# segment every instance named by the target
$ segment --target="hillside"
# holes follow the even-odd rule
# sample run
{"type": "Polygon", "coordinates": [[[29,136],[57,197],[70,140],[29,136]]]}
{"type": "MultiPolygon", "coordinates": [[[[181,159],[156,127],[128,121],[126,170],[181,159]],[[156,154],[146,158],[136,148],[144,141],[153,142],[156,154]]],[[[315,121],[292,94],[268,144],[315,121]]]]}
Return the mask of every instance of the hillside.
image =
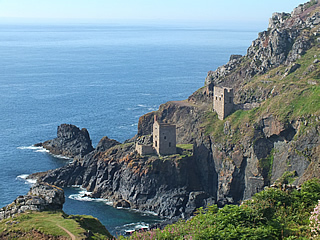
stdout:
{"type": "Polygon", "coordinates": [[[91,216],[72,215],[68,215],[61,211],[44,211],[42,212],[30,212],[24,213],[12,219],[8,219],[0,222],[0,239],[39,239],[54,239],[58,240],[77,239],[111,239],[112,237],[101,223],[96,219],[91,216]]]}

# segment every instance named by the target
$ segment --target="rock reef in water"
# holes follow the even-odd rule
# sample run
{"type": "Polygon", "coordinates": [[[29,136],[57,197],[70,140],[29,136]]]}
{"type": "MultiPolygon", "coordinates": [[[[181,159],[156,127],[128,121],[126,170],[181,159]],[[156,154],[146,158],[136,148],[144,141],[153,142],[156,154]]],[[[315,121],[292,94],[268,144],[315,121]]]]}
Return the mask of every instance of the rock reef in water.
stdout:
{"type": "Polygon", "coordinates": [[[73,125],[69,124],[61,124],[57,129],[57,137],[54,139],[46,141],[42,143],[35,144],[35,146],[41,146],[48,150],[55,155],[60,155],[71,158],[78,157],[82,157],[94,150],[89,134],[86,128],[82,128],[81,130],[77,127],[73,125]]]}
{"type": "Polygon", "coordinates": [[[18,214],[23,213],[27,211],[34,211],[57,210],[62,210],[65,199],[64,192],[61,188],[45,183],[37,183],[31,188],[27,195],[20,196],[12,203],[0,209],[0,221],[4,219],[12,217],[18,214]]]}

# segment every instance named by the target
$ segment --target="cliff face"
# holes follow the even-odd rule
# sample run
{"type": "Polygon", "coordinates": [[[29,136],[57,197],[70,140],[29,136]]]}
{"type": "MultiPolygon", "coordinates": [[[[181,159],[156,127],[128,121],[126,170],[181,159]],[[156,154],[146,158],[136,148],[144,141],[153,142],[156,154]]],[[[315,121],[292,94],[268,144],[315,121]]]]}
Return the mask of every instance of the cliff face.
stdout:
{"type": "Polygon", "coordinates": [[[59,169],[50,171],[42,178],[42,181],[53,183],[60,186],[81,185],[92,192],[92,197],[99,198],[106,198],[112,200],[115,206],[129,207],[145,211],[151,211],[156,213],[160,216],[165,216],[169,217],[178,216],[185,214],[191,214],[196,208],[204,205],[208,200],[208,194],[202,191],[198,176],[194,173],[194,161],[192,157],[183,157],[176,155],[168,157],[160,158],[156,156],[148,157],[140,157],[134,150],[134,146],[131,142],[111,148],[105,152],[95,152],[88,155],[80,161],[76,159],[73,163],[59,169]]]}
{"type": "Polygon", "coordinates": [[[166,103],[160,106],[159,110],[142,116],[139,120],[136,139],[150,142],[154,113],[161,122],[173,123],[177,125],[177,143],[193,143],[193,155],[178,154],[167,157],[150,156],[146,157],[139,156],[134,150],[134,145],[130,140],[125,144],[98,148],[62,168],[50,171],[42,177],[43,181],[61,186],[74,185],[81,185],[91,191],[93,197],[103,197],[114,201],[115,205],[156,212],[160,216],[174,216],[187,217],[198,207],[216,203],[220,206],[237,203],[248,198],[273,182],[298,184],[313,177],[319,178],[320,140],[319,134],[320,128],[320,70],[318,57],[320,57],[320,4],[315,0],[298,7],[290,14],[274,14],[270,20],[268,31],[261,33],[248,49],[246,57],[233,56],[227,64],[208,74],[205,87],[201,88],[184,101],[166,103]],[[235,94],[236,111],[221,122],[212,111],[213,86],[233,87],[235,94]]]}

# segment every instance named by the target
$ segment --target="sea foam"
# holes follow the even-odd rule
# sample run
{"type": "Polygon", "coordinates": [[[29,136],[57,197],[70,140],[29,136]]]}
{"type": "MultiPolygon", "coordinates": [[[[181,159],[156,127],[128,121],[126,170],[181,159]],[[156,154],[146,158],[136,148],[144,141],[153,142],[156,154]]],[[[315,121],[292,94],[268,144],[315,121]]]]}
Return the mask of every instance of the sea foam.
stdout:
{"type": "Polygon", "coordinates": [[[49,150],[45,149],[45,148],[32,145],[33,146],[25,146],[17,147],[17,149],[24,150],[31,150],[35,152],[46,153],[47,153],[53,156],[53,157],[67,160],[70,160],[71,163],[73,159],[72,158],[60,155],[51,154],[49,150]]]}
{"type": "Polygon", "coordinates": [[[24,181],[26,185],[27,184],[32,185],[36,183],[37,180],[35,179],[27,179],[29,175],[30,174],[23,174],[18,176],[15,178],[21,181],[24,181]]]}
{"type": "Polygon", "coordinates": [[[25,146],[17,147],[18,149],[25,150],[32,150],[36,152],[49,152],[49,151],[42,147],[37,147],[33,145],[31,146],[25,146]]]}
{"type": "Polygon", "coordinates": [[[79,192],[78,193],[69,195],[68,198],[74,200],[80,201],[93,202],[103,202],[108,205],[113,205],[113,202],[110,201],[106,199],[100,198],[94,198],[90,197],[90,196],[92,192],[89,192],[82,188],[79,188],[79,192]]]}

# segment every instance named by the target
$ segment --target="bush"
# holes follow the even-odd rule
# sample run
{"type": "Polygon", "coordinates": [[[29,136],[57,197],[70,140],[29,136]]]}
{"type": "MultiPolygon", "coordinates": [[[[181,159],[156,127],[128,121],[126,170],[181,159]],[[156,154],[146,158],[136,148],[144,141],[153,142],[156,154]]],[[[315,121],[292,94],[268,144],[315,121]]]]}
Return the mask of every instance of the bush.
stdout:
{"type": "Polygon", "coordinates": [[[250,200],[244,201],[242,205],[228,205],[220,209],[215,204],[206,209],[200,208],[192,219],[185,221],[181,221],[175,224],[166,226],[164,230],[156,229],[148,232],[140,233],[135,233],[128,239],[211,239],[215,240],[242,239],[250,240],[281,239],[291,240],[296,239],[310,239],[309,222],[314,235],[319,230],[320,224],[318,220],[320,204],[314,210],[312,214],[313,218],[310,218],[310,213],[320,197],[320,185],[319,180],[312,180],[303,184],[300,191],[296,190],[284,191],[280,189],[270,188],[258,193],[250,200]]]}

